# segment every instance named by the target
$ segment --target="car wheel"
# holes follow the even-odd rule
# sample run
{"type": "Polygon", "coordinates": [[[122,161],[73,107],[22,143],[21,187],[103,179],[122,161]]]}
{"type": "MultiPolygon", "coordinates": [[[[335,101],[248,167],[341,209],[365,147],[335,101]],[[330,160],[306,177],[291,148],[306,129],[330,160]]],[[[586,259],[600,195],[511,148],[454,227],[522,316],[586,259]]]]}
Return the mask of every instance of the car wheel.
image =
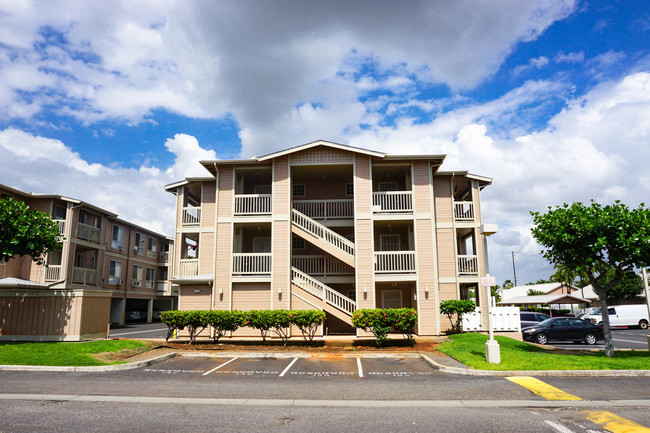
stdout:
{"type": "Polygon", "coordinates": [[[540,344],[544,345],[548,342],[548,338],[546,334],[542,333],[541,333],[537,335],[536,340],[537,343],[540,344]]]}
{"type": "Polygon", "coordinates": [[[644,320],[641,320],[639,323],[639,328],[642,329],[648,329],[648,322],[644,320]]]}
{"type": "Polygon", "coordinates": [[[591,333],[587,333],[585,336],[584,341],[587,343],[585,344],[593,345],[597,343],[597,338],[595,334],[591,333]]]}

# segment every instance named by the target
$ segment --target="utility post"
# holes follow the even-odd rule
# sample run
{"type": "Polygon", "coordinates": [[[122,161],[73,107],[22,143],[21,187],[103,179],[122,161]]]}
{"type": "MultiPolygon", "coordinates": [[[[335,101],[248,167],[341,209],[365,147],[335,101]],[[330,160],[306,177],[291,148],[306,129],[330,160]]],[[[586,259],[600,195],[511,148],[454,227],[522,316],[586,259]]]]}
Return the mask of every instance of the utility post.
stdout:
{"type": "Polygon", "coordinates": [[[500,364],[500,348],[497,341],[494,340],[491,310],[492,299],[491,292],[491,287],[495,285],[496,283],[495,277],[488,274],[486,276],[481,278],[481,285],[486,289],[486,304],[483,310],[488,318],[488,326],[489,338],[485,345],[486,357],[487,362],[493,364],[500,364]]]}
{"type": "MultiPolygon", "coordinates": [[[[644,267],[642,270],[642,276],[644,284],[645,293],[646,301],[646,305],[648,310],[649,316],[650,318],[650,290],[647,273],[647,268],[644,267]]],[[[650,350],[650,334],[647,334],[648,350],[650,350]]]]}

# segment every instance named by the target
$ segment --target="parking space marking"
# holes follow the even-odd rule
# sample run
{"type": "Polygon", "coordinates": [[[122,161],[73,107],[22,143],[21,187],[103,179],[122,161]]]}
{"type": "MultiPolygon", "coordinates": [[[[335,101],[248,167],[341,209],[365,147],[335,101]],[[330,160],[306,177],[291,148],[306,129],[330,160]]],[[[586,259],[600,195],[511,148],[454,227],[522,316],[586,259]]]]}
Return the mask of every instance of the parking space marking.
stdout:
{"type": "Polygon", "coordinates": [[[137,331],[122,333],[117,332],[109,334],[111,335],[109,336],[114,336],[119,337],[119,336],[135,334],[146,333],[154,332],[165,331],[168,329],[166,328],[162,328],[158,329],[152,329],[144,331],[137,331]]]}
{"type": "Polygon", "coordinates": [[[360,378],[364,378],[363,371],[361,363],[361,359],[359,358],[357,358],[358,373],[360,378]]]}
{"type": "Polygon", "coordinates": [[[205,373],[203,373],[203,376],[207,375],[213,372],[234,361],[239,358],[235,357],[224,363],[210,370],[205,373]]]}
{"type": "Polygon", "coordinates": [[[284,376],[287,372],[293,365],[298,359],[296,356],[287,367],[280,373],[279,377],[284,377],[284,376]]]}
{"type": "Polygon", "coordinates": [[[562,425],[551,421],[549,420],[545,420],[545,423],[557,430],[558,432],[563,433],[574,433],[573,431],[562,425]]]}
{"type": "Polygon", "coordinates": [[[619,416],[607,411],[583,411],[582,413],[587,415],[587,419],[595,423],[600,425],[607,430],[614,433],[627,433],[631,432],[638,433],[650,433],[650,429],[644,426],[619,416]]]}
{"type": "Polygon", "coordinates": [[[517,376],[507,377],[505,378],[529,390],[535,394],[540,396],[547,400],[582,400],[581,398],[561,390],[533,377],[517,376]]]}

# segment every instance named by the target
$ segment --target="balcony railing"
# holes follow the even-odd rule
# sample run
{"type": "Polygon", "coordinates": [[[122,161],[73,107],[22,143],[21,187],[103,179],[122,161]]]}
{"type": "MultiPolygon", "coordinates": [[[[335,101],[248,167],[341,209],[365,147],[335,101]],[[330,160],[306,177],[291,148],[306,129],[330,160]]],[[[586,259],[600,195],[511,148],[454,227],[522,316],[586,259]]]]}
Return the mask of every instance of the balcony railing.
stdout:
{"type": "Polygon", "coordinates": [[[338,199],[334,200],[293,200],[293,208],[313,219],[320,220],[343,219],[350,219],[354,217],[353,203],[353,199],[338,199]]]}
{"type": "Polygon", "coordinates": [[[162,293],[169,294],[170,292],[170,286],[169,281],[159,281],[156,288],[158,293],[160,294],[162,293]]]}
{"type": "Polygon", "coordinates": [[[73,267],[72,278],[72,282],[76,284],[91,285],[97,285],[97,270],[93,269],[83,268],[77,267],[73,267]]]}
{"type": "Polygon", "coordinates": [[[412,191],[389,191],[387,192],[373,192],[373,212],[377,213],[390,212],[413,212],[412,197],[412,191]]]}
{"type": "Polygon", "coordinates": [[[154,287],[154,281],[152,280],[146,280],[145,283],[145,288],[149,289],[153,289],[154,287]]]}
{"type": "Polygon", "coordinates": [[[458,265],[458,272],[459,276],[478,276],[478,259],[476,255],[457,255],[458,265]]]}
{"type": "Polygon", "coordinates": [[[469,201],[455,201],[454,204],[454,217],[456,221],[474,221],[474,209],[473,202],[469,201]]]}
{"type": "Polygon", "coordinates": [[[255,275],[270,274],[271,272],[272,253],[235,253],[233,256],[233,275],[255,275]]]}
{"type": "Polygon", "coordinates": [[[201,219],[201,207],[182,207],[182,226],[189,226],[200,225],[201,219]]]}
{"type": "Polygon", "coordinates": [[[181,259],[179,265],[179,277],[184,277],[197,276],[199,273],[199,259],[181,259]]]}
{"type": "Polygon", "coordinates": [[[147,257],[150,258],[155,259],[157,255],[156,252],[156,251],[147,250],[147,257]]]}
{"type": "Polygon", "coordinates": [[[159,263],[168,263],[169,261],[169,251],[164,251],[166,252],[160,252],[159,257],[159,263]]]}
{"type": "Polygon", "coordinates": [[[374,252],[375,260],[375,272],[387,274],[390,273],[398,274],[403,273],[412,273],[416,272],[415,261],[415,251],[389,251],[385,252],[374,252]]]}
{"type": "Polygon", "coordinates": [[[272,206],[272,194],[237,194],[235,197],[235,206],[234,215],[250,215],[271,214],[272,206]]]}
{"type": "Polygon", "coordinates": [[[325,277],[330,276],[341,276],[354,275],[354,269],[342,262],[323,255],[301,255],[292,257],[292,266],[305,273],[312,276],[321,276],[325,277]]]}
{"type": "Polygon", "coordinates": [[[100,242],[101,229],[86,224],[78,223],[77,226],[77,238],[91,242],[96,243],[100,242]]]}
{"type": "Polygon", "coordinates": [[[66,221],[64,220],[54,220],[54,222],[58,224],[60,236],[64,236],[65,235],[65,231],[66,221]]]}
{"type": "Polygon", "coordinates": [[[62,266],[60,265],[48,265],[47,269],[46,267],[45,280],[46,282],[50,282],[57,281],[61,280],[62,270],[62,266]]]}

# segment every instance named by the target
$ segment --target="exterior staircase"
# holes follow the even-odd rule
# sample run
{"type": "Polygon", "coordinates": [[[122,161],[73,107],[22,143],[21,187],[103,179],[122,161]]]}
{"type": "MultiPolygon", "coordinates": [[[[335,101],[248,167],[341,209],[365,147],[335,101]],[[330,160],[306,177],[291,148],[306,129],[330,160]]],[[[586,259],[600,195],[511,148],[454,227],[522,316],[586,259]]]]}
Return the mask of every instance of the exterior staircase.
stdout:
{"type": "Polygon", "coordinates": [[[313,219],[295,209],[292,209],[292,232],[310,242],[352,267],[355,267],[355,247],[354,243],[313,219]]]}
{"type": "Polygon", "coordinates": [[[292,267],[291,279],[292,285],[292,293],[302,295],[308,301],[345,322],[351,324],[351,317],[356,308],[356,302],[334,290],[328,286],[304,273],[296,268],[292,267]]]}

